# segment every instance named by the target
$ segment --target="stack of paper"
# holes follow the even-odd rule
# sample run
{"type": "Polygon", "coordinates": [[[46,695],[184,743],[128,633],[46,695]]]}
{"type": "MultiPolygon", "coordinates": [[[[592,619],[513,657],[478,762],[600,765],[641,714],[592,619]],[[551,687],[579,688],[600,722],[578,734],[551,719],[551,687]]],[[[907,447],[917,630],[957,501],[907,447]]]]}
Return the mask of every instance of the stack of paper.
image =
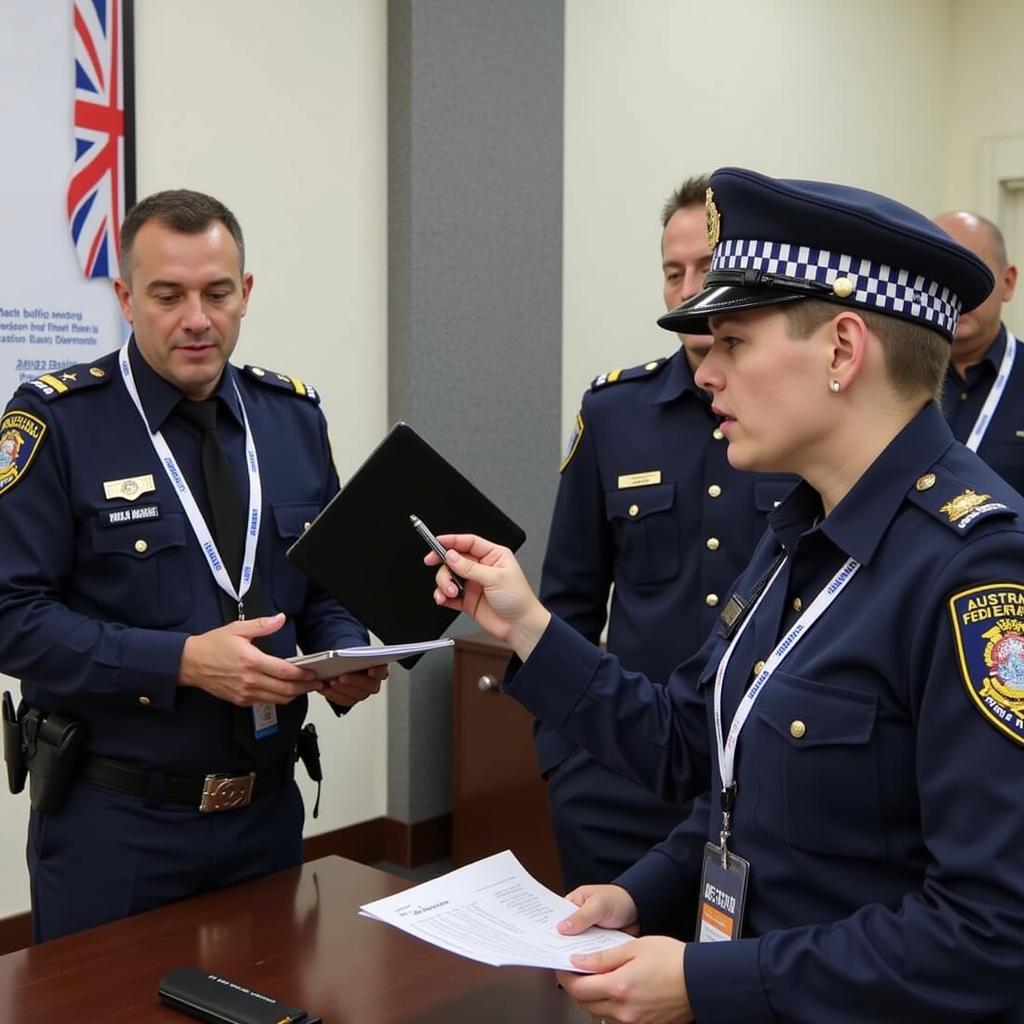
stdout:
{"type": "Polygon", "coordinates": [[[512,965],[533,966],[580,972],[570,961],[571,954],[588,953],[617,946],[633,938],[624,932],[594,927],[574,936],[561,935],[555,926],[577,908],[567,900],[548,889],[529,875],[511,852],[507,850],[397,894],[362,906],[359,913],[393,926],[453,953],[494,966],[512,965]]]}

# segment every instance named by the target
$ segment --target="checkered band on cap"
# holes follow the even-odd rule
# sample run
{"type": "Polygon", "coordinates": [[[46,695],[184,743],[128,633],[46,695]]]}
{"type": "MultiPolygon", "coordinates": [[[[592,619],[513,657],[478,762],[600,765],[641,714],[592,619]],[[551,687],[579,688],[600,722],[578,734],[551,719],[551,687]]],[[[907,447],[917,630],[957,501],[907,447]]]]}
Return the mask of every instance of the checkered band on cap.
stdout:
{"type": "Polygon", "coordinates": [[[946,287],[910,272],[856,257],[793,244],[752,240],[731,239],[721,241],[714,251],[711,270],[747,269],[830,285],[839,277],[848,278],[854,289],[844,301],[917,320],[952,335],[955,331],[962,305],[961,300],[946,287]]]}

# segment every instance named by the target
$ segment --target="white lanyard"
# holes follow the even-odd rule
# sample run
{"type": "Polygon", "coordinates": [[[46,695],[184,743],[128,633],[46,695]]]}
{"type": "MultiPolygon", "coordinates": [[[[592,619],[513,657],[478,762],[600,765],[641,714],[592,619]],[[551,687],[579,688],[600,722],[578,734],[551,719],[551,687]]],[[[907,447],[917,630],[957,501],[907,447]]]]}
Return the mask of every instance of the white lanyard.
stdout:
{"type": "Polygon", "coordinates": [[[243,600],[252,582],[261,517],[262,493],[257,456],[249,423],[237,384],[233,384],[245,427],[245,445],[249,484],[249,505],[247,515],[247,529],[239,585],[237,591],[228,573],[205,520],[171,450],[161,432],[151,430],[140,400],[130,364],[127,341],[119,353],[119,364],[126,388],[149,434],[151,442],[178,497],[213,576],[219,587],[231,596],[238,605],[240,619],[244,618],[243,600]]]}
{"type": "Polygon", "coordinates": [[[979,447],[1007,385],[1013,363],[1018,342],[1013,333],[1007,329],[1005,351],[996,378],[967,440],[966,445],[969,449],[976,452],[979,447]]]}
{"type": "Polygon", "coordinates": [[[724,677],[734,649],[748,624],[753,620],[761,603],[771,588],[785,564],[785,560],[779,565],[741,625],[725,652],[717,668],[714,687],[714,717],[717,749],[723,792],[730,791],[734,780],[734,763],[738,738],[756,701],[777,667],[792,651],[803,636],[839,595],[860,568],[860,563],[851,557],[811,603],[764,663],[763,667],[741,700],[731,724],[728,736],[723,743],[721,706],[724,677]]]}

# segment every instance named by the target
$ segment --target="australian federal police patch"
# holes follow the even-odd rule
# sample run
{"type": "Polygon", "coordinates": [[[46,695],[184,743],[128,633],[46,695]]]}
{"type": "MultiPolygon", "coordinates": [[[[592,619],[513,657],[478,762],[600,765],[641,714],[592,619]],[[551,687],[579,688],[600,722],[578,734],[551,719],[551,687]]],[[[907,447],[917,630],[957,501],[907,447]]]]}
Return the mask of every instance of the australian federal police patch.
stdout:
{"type": "Polygon", "coordinates": [[[27,471],[41,445],[47,430],[47,425],[32,414],[18,410],[10,410],[0,420],[0,495],[6,493],[27,471]]]}
{"type": "Polygon", "coordinates": [[[949,608],[962,677],[971,698],[985,717],[1001,731],[1024,746],[1024,584],[1004,582],[984,584],[955,593],[949,598],[949,608]]]}
{"type": "Polygon", "coordinates": [[[575,418],[574,425],[567,442],[566,447],[559,469],[560,474],[567,467],[575,454],[583,434],[585,428],[582,416],[582,411],[578,411],[575,418]]]}

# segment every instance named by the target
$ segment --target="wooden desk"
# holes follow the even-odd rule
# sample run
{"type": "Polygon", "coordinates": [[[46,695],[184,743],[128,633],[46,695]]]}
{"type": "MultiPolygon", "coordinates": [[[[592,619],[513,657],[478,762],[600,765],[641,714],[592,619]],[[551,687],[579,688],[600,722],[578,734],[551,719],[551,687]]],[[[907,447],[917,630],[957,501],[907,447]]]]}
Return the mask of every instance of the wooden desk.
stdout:
{"type": "Polygon", "coordinates": [[[358,905],[404,889],[410,882],[339,857],[327,857],[288,871],[198,897],[0,957],[0,1021],[65,1024],[70,1021],[101,1021],[105,1024],[181,1024],[191,1018],[163,1006],[156,995],[159,978],[174,967],[194,964],[319,1015],[330,1024],[587,1024],[591,1019],[555,986],[552,972],[521,968],[492,968],[446,953],[386,925],[358,916],[358,905]]]}

